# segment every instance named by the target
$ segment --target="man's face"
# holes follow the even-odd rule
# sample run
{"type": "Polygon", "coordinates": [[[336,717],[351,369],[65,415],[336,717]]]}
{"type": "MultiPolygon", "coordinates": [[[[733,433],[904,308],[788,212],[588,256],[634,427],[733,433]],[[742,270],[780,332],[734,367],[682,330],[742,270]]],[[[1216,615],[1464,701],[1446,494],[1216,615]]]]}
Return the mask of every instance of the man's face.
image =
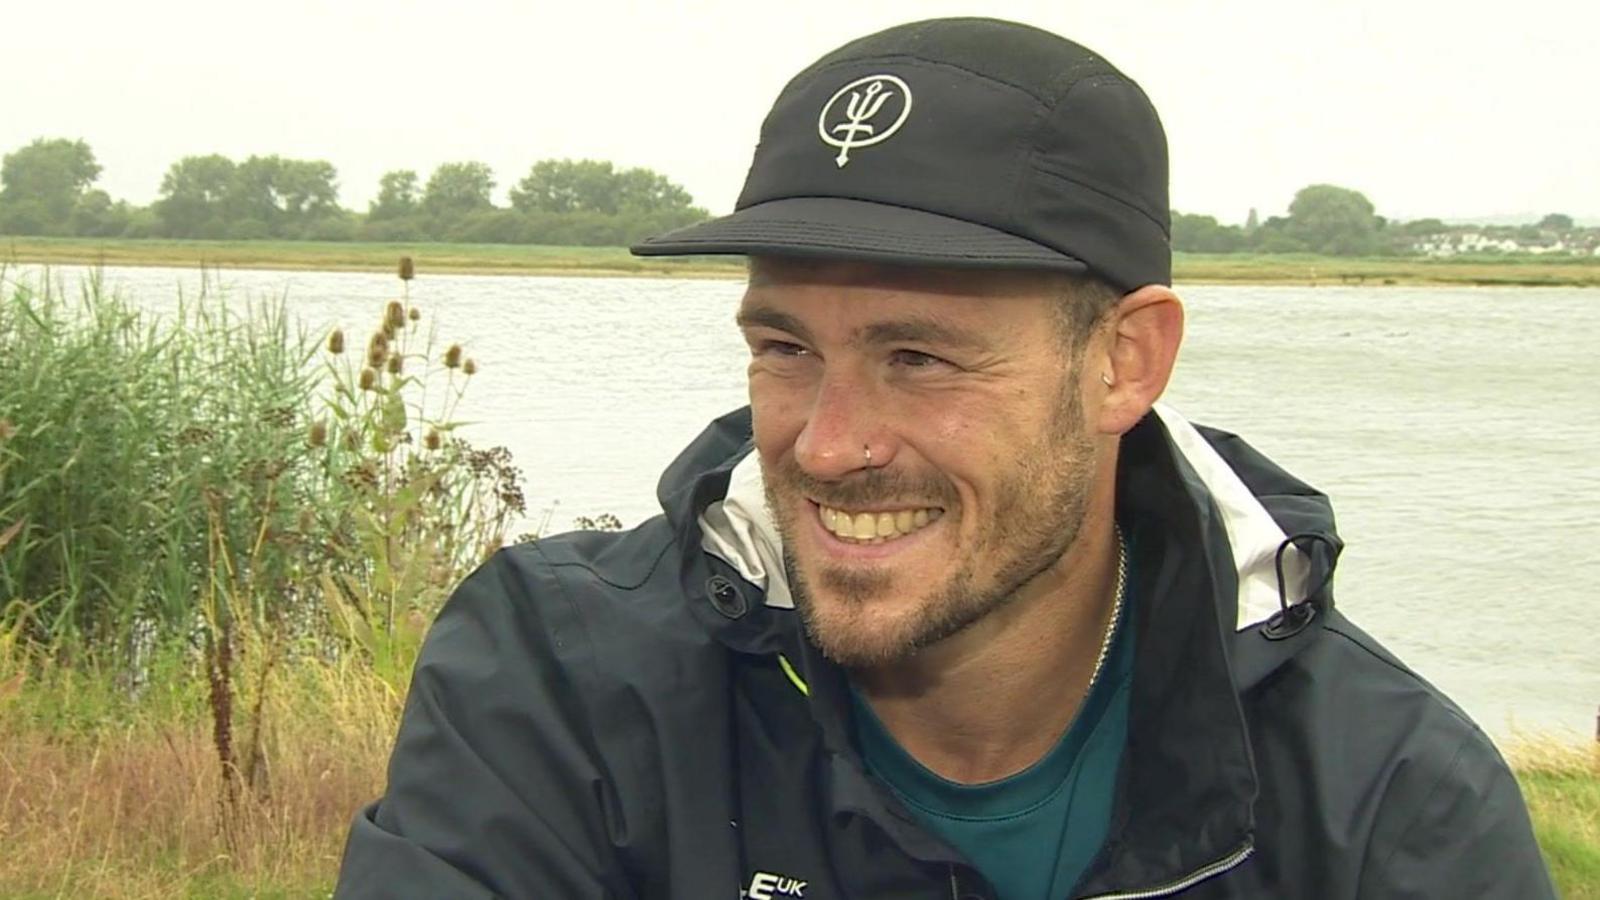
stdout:
{"type": "Polygon", "coordinates": [[[770,505],[783,539],[791,587],[812,639],[829,657],[849,667],[888,664],[957,633],[1018,596],[1051,590],[1062,574],[1054,568],[1077,535],[1101,458],[1084,418],[1082,370],[1070,356],[1052,309],[1060,286],[1045,276],[757,259],[738,317],[752,354],[748,377],[756,443],[770,505]]]}

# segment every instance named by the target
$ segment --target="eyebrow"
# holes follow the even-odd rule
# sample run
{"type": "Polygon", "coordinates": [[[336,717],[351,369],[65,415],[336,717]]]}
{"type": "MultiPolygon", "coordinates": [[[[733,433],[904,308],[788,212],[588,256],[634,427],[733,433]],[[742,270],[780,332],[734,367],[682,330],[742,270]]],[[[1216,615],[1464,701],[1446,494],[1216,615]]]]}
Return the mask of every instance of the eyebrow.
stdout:
{"type": "MultiPolygon", "coordinates": [[[[868,345],[879,345],[901,343],[917,343],[961,349],[983,349],[990,345],[980,335],[969,330],[926,319],[872,323],[860,330],[852,339],[868,345]]],[[[735,318],[739,328],[766,327],[786,332],[808,342],[812,339],[809,329],[795,316],[771,308],[758,306],[740,308],[735,318]]]]}
{"type": "Polygon", "coordinates": [[[799,319],[789,314],[764,306],[749,307],[741,306],[736,315],[736,323],[742,330],[754,327],[764,327],[786,332],[808,342],[812,339],[810,332],[799,319]]]}

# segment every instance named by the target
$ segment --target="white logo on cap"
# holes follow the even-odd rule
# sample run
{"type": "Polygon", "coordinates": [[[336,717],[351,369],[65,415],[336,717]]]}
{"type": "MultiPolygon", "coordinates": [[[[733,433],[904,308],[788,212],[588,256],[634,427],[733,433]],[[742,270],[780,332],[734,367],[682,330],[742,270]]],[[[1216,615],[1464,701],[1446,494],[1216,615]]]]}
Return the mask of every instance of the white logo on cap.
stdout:
{"type": "Polygon", "coordinates": [[[840,149],[834,160],[840,169],[849,162],[849,153],[853,149],[875,145],[894,135],[906,120],[912,107],[912,95],[906,83],[895,75],[880,74],[858,79],[839,89],[824,106],[818,120],[818,133],[824,143],[840,149]],[[881,129],[871,121],[881,112],[885,104],[895,93],[890,86],[899,88],[903,101],[898,117],[881,129]],[[835,110],[836,105],[848,92],[849,96],[841,117],[835,110]]]}

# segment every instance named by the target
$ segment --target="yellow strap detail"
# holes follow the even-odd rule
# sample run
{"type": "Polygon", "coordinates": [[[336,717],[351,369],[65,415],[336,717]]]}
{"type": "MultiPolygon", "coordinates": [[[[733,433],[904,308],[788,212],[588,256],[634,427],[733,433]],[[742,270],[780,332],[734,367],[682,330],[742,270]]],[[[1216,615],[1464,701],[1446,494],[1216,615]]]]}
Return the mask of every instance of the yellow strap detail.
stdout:
{"type": "Polygon", "coordinates": [[[781,652],[778,657],[781,668],[789,679],[803,695],[809,697],[810,692],[808,686],[805,682],[798,674],[790,662],[781,652]]]}

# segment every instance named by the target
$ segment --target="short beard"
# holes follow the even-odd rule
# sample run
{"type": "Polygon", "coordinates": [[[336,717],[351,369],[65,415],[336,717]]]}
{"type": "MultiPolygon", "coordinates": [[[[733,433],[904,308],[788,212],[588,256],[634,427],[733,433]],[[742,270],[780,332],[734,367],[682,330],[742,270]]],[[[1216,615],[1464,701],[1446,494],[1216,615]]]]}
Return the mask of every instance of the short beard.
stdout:
{"type": "Polygon", "coordinates": [[[908,619],[863,629],[864,609],[890,589],[893,580],[884,573],[839,567],[821,569],[817,585],[833,596],[830,603],[821,605],[792,553],[795,522],[785,518],[774,487],[782,486],[790,497],[808,495],[835,507],[871,507],[878,501],[917,499],[956,513],[957,492],[941,478],[909,479],[870,469],[846,482],[820,482],[807,475],[787,456],[765,475],[767,501],[780,532],[790,591],[810,639],[830,660],[853,669],[896,663],[961,632],[1015,600],[1027,586],[1060,560],[1080,534],[1093,482],[1094,443],[1085,430],[1082,405],[1076,389],[1079,374],[1075,365],[1066,380],[1065,395],[1036,445],[1019,449],[1024,465],[1000,484],[993,520],[981,525],[976,545],[962,549],[962,566],[942,585],[933,586],[908,619]],[[979,561],[1004,559],[995,572],[980,578],[979,561]]]}

